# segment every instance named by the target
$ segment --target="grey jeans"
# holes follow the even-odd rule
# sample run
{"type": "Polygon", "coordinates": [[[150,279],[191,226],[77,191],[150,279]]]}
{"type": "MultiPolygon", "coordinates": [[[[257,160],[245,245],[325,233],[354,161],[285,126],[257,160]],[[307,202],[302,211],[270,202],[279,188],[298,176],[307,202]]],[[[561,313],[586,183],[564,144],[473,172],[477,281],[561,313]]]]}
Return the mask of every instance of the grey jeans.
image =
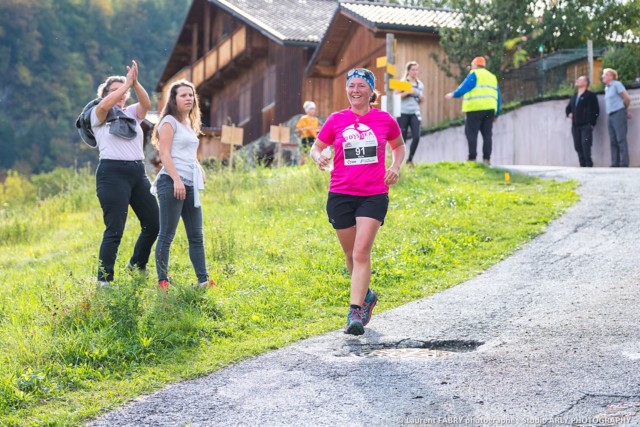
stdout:
{"type": "Polygon", "coordinates": [[[194,207],[194,192],[193,186],[186,186],[186,198],[180,201],[174,197],[173,179],[168,175],[162,173],[157,182],[157,194],[159,202],[160,220],[160,229],[155,251],[157,276],[159,281],[168,280],[168,271],[170,247],[175,235],[179,219],[182,218],[188,240],[189,256],[199,283],[206,282],[209,278],[206,266],[203,233],[203,219],[201,207],[194,207]]]}
{"type": "Polygon", "coordinates": [[[625,109],[623,108],[608,115],[608,127],[611,149],[611,167],[629,167],[629,160],[627,138],[627,114],[625,109]]]}

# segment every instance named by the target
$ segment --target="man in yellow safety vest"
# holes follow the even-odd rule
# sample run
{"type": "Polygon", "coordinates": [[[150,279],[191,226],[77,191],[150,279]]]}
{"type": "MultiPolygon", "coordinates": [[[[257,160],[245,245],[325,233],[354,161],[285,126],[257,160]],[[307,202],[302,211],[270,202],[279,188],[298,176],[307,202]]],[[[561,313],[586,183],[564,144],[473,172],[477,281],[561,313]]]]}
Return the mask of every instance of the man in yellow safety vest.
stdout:
{"type": "Polygon", "coordinates": [[[473,59],[470,73],[456,90],[445,95],[446,99],[463,97],[462,110],[466,114],[465,127],[465,133],[468,141],[469,153],[468,160],[475,161],[477,156],[477,144],[478,132],[481,132],[483,139],[483,162],[489,165],[492,149],[492,125],[500,112],[501,96],[496,76],[485,69],[486,62],[484,57],[479,56],[473,59]]]}

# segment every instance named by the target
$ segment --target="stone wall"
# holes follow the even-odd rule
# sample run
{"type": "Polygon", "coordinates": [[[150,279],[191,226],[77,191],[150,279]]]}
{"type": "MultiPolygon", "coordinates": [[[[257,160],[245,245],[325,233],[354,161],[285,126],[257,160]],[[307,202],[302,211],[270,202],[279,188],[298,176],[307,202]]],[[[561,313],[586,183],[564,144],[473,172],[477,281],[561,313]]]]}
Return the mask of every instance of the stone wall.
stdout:
{"type": "MultiPolygon", "coordinates": [[[[492,165],[537,165],[560,166],[579,166],[577,155],[573,147],[570,120],[565,117],[565,108],[569,100],[549,101],[526,106],[502,115],[493,125],[493,151],[491,161],[492,165]]],[[[468,153],[466,138],[464,134],[464,126],[459,126],[422,137],[414,158],[415,163],[447,161],[463,161],[467,159],[468,153]]],[[[594,132],[594,141],[592,152],[595,167],[608,167],[611,163],[607,121],[604,105],[604,95],[598,95],[601,114],[594,132]]],[[[628,90],[632,100],[630,110],[633,117],[628,123],[628,140],[631,166],[640,166],[640,89],[628,90]]],[[[480,161],[482,156],[482,138],[479,134],[478,151],[480,161]]]]}

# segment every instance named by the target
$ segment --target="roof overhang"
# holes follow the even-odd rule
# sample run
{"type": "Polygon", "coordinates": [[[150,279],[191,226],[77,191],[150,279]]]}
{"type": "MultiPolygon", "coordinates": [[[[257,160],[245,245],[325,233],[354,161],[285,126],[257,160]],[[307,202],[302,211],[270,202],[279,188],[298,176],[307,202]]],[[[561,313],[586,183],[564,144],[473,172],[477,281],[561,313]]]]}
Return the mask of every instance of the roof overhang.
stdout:
{"type": "Polygon", "coordinates": [[[237,6],[226,0],[207,0],[211,3],[217,6],[229,14],[245,23],[247,25],[271,40],[281,45],[300,47],[316,47],[318,42],[305,41],[301,40],[291,40],[281,33],[267,24],[257,20],[237,6]]]}
{"type": "MultiPolygon", "coordinates": [[[[339,6],[327,29],[319,46],[315,51],[310,60],[305,70],[307,74],[311,74],[314,68],[323,57],[330,57],[335,50],[331,39],[344,40],[349,31],[345,30],[345,23],[350,22],[354,22],[366,28],[370,31],[377,37],[381,37],[390,32],[399,35],[430,35],[436,37],[438,36],[438,28],[428,26],[406,25],[387,23],[374,22],[344,6],[355,2],[345,2],[341,1],[339,6]]],[[[426,9],[406,6],[372,5],[368,7],[391,7],[404,8],[409,12],[414,9],[426,9]]]]}
{"type": "Polygon", "coordinates": [[[179,34],[174,43],[171,53],[168,58],[160,77],[155,87],[156,92],[163,91],[164,83],[186,66],[190,64],[190,59],[185,60],[180,53],[182,46],[191,44],[190,24],[198,22],[201,16],[200,8],[210,3],[242,22],[246,25],[275,43],[285,46],[309,48],[316,48],[320,42],[288,39],[282,34],[265,23],[256,20],[237,6],[226,0],[194,0],[184,20],[179,34]],[[183,64],[180,66],[175,64],[183,64]]]}

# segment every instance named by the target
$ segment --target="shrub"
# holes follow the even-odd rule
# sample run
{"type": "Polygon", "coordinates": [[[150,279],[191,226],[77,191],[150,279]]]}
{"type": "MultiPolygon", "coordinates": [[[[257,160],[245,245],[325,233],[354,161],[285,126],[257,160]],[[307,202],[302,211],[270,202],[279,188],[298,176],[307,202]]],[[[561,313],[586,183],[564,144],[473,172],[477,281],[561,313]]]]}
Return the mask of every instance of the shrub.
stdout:
{"type": "Polygon", "coordinates": [[[618,75],[618,80],[626,84],[635,82],[636,78],[640,76],[640,47],[630,45],[619,48],[615,48],[609,51],[605,56],[603,62],[603,68],[611,68],[617,71],[618,75]]]}
{"type": "Polygon", "coordinates": [[[35,186],[25,177],[19,174],[18,172],[10,170],[5,181],[1,186],[0,191],[0,202],[4,203],[10,206],[27,202],[34,202],[37,196],[35,186]]]}
{"type": "Polygon", "coordinates": [[[59,168],[47,173],[40,174],[31,176],[31,181],[37,189],[38,198],[42,200],[59,194],[63,192],[69,192],[77,186],[81,178],[82,172],[78,172],[72,168],[59,168]]]}

